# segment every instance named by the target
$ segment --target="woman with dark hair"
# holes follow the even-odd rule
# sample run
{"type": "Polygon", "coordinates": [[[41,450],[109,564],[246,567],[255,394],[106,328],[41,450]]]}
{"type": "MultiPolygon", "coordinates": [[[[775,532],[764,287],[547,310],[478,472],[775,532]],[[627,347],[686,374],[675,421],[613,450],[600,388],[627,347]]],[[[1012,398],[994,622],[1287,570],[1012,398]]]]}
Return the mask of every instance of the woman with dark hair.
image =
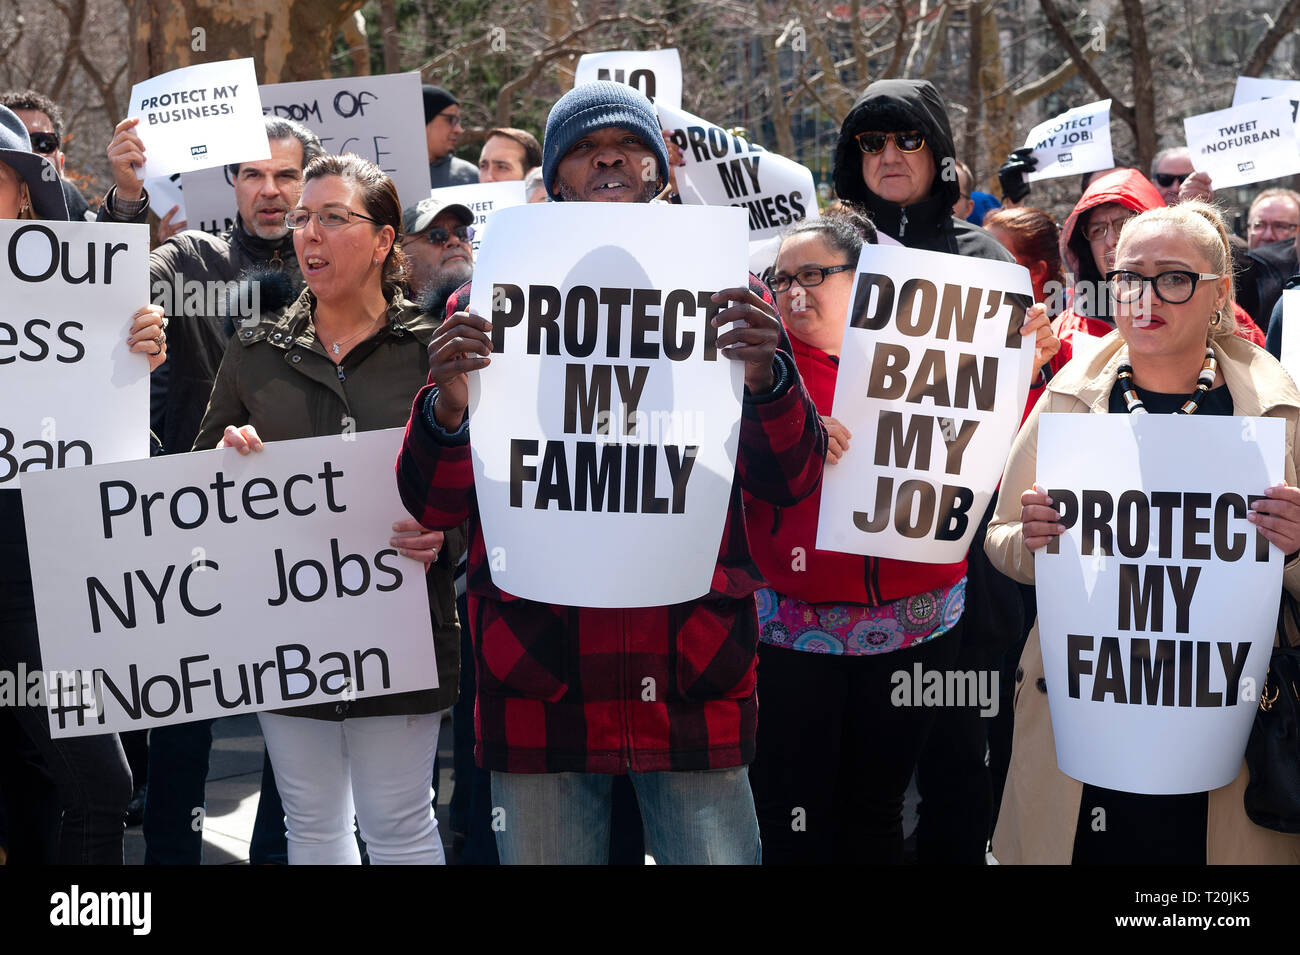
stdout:
{"type": "MultiPolygon", "coordinates": [[[[401,209],[394,184],[376,166],[353,155],[318,157],[306,167],[300,204],[285,216],[307,287],[292,305],[231,339],[194,448],[229,447],[244,453],[263,450],[263,442],[404,426],[409,416],[411,397],[427,382],[427,346],[437,322],[400,295],[404,261],[400,246],[401,209]],[[285,401],[286,390],[302,399],[285,401]]],[[[285,809],[290,864],[360,864],[352,823],[354,811],[372,864],[445,862],[431,803],[430,783],[442,711],[456,701],[459,640],[452,575],[459,545],[405,517],[394,524],[390,543],[401,555],[426,564],[438,673],[438,688],[258,714],[285,809]]]]}
{"type": "Polygon", "coordinates": [[[985,218],[983,225],[1030,273],[1034,291],[1034,301],[1046,304],[1049,318],[1053,318],[1065,309],[1065,281],[1059,249],[1059,231],[1054,221],[1045,211],[1031,207],[993,209],[985,218]]]}

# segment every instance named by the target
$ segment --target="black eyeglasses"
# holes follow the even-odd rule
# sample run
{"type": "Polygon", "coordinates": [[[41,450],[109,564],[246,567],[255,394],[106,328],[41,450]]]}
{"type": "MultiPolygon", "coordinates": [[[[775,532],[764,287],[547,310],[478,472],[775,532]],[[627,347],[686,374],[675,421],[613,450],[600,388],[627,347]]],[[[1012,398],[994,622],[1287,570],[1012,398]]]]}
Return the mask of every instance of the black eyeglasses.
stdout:
{"type": "Polygon", "coordinates": [[[902,132],[890,132],[868,131],[857,134],[855,138],[862,152],[869,155],[877,154],[883,151],[889,141],[893,142],[896,148],[903,153],[916,153],[925,146],[924,134],[915,130],[902,132]]]}
{"type": "Polygon", "coordinates": [[[782,273],[775,273],[770,276],[767,283],[770,289],[775,293],[781,293],[787,291],[793,282],[805,288],[814,287],[823,283],[828,275],[856,269],[855,263],[830,267],[815,267],[802,269],[793,275],[782,273]]]}
{"type": "Polygon", "coordinates": [[[33,151],[38,153],[47,155],[53,153],[59,148],[60,142],[58,134],[50,132],[30,132],[29,136],[33,151]]]}
{"type": "Polygon", "coordinates": [[[1167,188],[1177,184],[1180,186],[1193,173],[1184,174],[1156,173],[1154,177],[1158,185],[1163,188],[1167,188]]]}
{"type": "Polygon", "coordinates": [[[1183,304],[1191,298],[1199,281],[1219,279],[1221,275],[1210,273],[1199,273],[1183,270],[1168,270],[1151,277],[1129,270],[1116,270],[1108,273],[1106,278],[1112,297],[1120,304],[1132,304],[1142,297],[1144,286],[1148,283],[1152,285],[1156,295],[1164,302],[1171,305],[1183,304]]]}
{"type": "Polygon", "coordinates": [[[420,235],[436,246],[444,246],[454,237],[467,244],[472,241],[474,234],[474,227],[461,225],[450,230],[440,227],[431,228],[420,235]]]}
{"type": "Polygon", "coordinates": [[[377,220],[363,214],[341,207],[329,207],[315,212],[304,209],[293,209],[285,215],[285,226],[291,230],[298,230],[306,227],[314,215],[323,228],[337,228],[349,224],[353,218],[359,218],[377,224],[377,220]]]}

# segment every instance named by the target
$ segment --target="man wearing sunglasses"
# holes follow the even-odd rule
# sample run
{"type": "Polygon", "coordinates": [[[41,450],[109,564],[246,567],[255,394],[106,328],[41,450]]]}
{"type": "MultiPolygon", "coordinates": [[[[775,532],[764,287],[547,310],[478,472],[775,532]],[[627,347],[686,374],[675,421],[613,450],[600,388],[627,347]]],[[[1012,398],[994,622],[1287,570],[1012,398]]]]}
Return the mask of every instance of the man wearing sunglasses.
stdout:
{"type": "Polygon", "coordinates": [[[409,294],[412,300],[422,305],[425,311],[440,316],[450,294],[470,280],[473,269],[472,239],[474,215],[467,206],[457,203],[447,204],[431,196],[404,210],[402,248],[407,260],[409,294]]]}
{"type": "Polygon", "coordinates": [[[476,183],[480,182],[478,167],[453,155],[464,129],[458,99],[444,88],[425,83],[422,88],[424,111],[426,122],[426,141],[431,183],[431,188],[476,183]]]}
{"type": "Polygon", "coordinates": [[[0,94],[0,104],[12,110],[22,122],[28,132],[33,151],[48,158],[58,171],[68,210],[70,221],[93,220],[94,216],[87,202],[80,192],[65,176],[65,155],[61,148],[63,141],[64,127],[61,109],[51,100],[34,89],[6,91],[0,94]]]}
{"type": "Polygon", "coordinates": [[[1152,162],[1152,180],[1166,205],[1174,205],[1181,201],[1196,198],[1213,201],[1213,191],[1208,173],[1194,171],[1189,149],[1183,146],[1164,149],[1157,153],[1152,162]]]}

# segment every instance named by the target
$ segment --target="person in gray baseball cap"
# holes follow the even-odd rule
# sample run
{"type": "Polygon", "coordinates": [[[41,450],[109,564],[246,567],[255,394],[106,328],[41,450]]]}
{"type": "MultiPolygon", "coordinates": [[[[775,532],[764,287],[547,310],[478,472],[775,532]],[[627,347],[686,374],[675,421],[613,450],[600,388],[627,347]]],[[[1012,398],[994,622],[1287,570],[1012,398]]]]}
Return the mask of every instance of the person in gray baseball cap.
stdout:
{"type": "Polygon", "coordinates": [[[429,197],[403,211],[403,249],[407,257],[408,285],[410,297],[430,313],[441,315],[440,305],[445,303],[450,294],[470,279],[473,268],[472,244],[475,216],[467,206],[429,197]]]}
{"type": "Polygon", "coordinates": [[[0,218],[26,218],[67,221],[68,213],[57,169],[50,161],[32,150],[30,137],[23,123],[13,111],[5,107],[0,107],[0,218]]]}

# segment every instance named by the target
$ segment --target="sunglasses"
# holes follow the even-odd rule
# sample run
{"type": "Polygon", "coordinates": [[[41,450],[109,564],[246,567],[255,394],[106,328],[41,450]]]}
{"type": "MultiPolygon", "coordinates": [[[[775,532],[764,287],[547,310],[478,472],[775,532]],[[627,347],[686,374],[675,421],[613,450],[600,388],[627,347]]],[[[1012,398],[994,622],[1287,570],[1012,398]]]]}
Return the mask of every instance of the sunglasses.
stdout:
{"type": "Polygon", "coordinates": [[[1182,174],[1156,173],[1154,177],[1158,185],[1164,188],[1168,188],[1176,184],[1180,185],[1193,173],[1182,174]]]}
{"type": "Polygon", "coordinates": [[[33,151],[45,155],[51,154],[59,148],[60,142],[57,134],[49,132],[31,132],[29,135],[33,151]]]}
{"type": "Polygon", "coordinates": [[[433,227],[420,235],[425,238],[432,244],[436,246],[444,246],[454,237],[467,244],[472,241],[474,234],[473,226],[463,226],[455,226],[451,231],[441,227],[433,227]]]}
{"type": "Polygon", "coordinates": [[[916,153],[925,146],[925,138],[923,132],[914,130],[902,132],[890,132],[868,131],[857,134],[855,138],[862,152],[869,155],[874,155],[883,151],[891,140],[899,151],[905,153],[916,153]]]}

